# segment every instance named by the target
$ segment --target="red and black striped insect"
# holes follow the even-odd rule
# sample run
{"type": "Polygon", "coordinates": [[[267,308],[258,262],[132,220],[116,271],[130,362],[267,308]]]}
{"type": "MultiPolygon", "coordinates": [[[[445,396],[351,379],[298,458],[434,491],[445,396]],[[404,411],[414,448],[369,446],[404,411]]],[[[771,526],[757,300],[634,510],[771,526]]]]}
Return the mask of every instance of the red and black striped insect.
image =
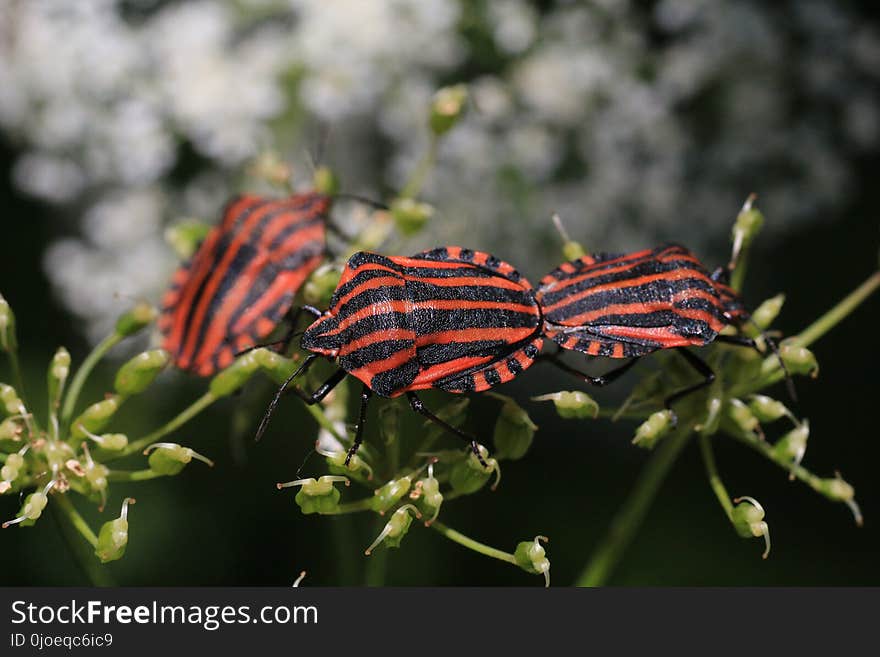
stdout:
{"type": "MultiPolygon", "coordinates": [[[[561,265],[542,279],[536,294],[543,314],[544,335],[563,348],[616,359],[633,358],[627,364],[599,377],[588,376],[569,366],[553,355],[544,357],[558,366],[596,385],[604,385],[617,378],[636,362],[636,358],[661,349],[676,348],[694,369],[704,377],[702,381],[675,393],[665,400],[666,407],[685,396],[710,384],[715,378],[712,368],[686,348],[716,341],[757,348],[756,342],[747,336],[720,334],[723,328],[729,325],[740,328],[750,319],[740,296],[727,284],[729,268],[718,268],[711,275],[698,258],[683,246],[671,244],[628,254],[603,254],[587,255],[561,265]]],[[[768,345],[775,351],[775,344],[767,340],[768,345]]]]}
{"type": "Polygon", "coordinates": [[[531,284],[510,265],[491,255],[459,247],[440,247],[411,257],[390,257],[360,251],[349,259],[326,312],[305,308],[317,317],[302,335],[301,348],[311,352],[275,395],[257,433],[258,438],[264,432],[270,416],[288,385],[319,357],[335,360],[340,369],[311,394],[292,388],[308,405],[321,401],[344,377],[351,375],[363,382],[360,413],[355,437],[346,464],[361,443],[367,404],[373,393],[390,398],[406,395],[415,411],[468,441],[479,458],[476,439],[439,419],[425,407],[414,391],[434,388],[456,393],[486,390],[510,380],[532,365],[539,352],[542,340],[542,315],[531,284]]]}
{"type": "Polygon", "coordinates": [[[304,281],[319,265],[325,253],[327,217],[332,201],[330,196],[315,192],[307,192],[276,199],[252,195],[238,196],[228,203],[220,224],[211,230],[191,260],[176,271],[170,288],[164,296],[158,326],[163,335],[162,348],[171,353],[176,367],[207,377],[232,363],[236,354],[266,338],[290,310],[295,294],[304,281]]]}

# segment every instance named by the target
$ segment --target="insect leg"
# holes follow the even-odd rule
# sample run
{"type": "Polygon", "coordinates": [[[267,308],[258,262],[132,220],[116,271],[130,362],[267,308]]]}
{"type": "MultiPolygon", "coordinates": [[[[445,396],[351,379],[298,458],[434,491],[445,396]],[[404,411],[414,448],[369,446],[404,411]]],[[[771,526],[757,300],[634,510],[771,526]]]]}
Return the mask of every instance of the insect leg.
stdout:
{"type": "Polygon", "coordinates": [[[715,379],[715,373],[708,364],[685,348],[681,347],[676,349],[698,373],[704,376],[704,380],[700,382],[687,387],[671,395],[664,400],[664,407],[673,413],[673,424],[677,423],[677,418],[672,410],[671,405],[677,401],[690,394],[710,385],[715,379]]]}
{"type": "Polygon", "coordinates": [[[368,403],[373,393],[365,384],[361,392],[361,401],[358,421],[352,446],[348,450],[344,464],[347,468],[351,459],[355,454],[362,443],[368,403]]]}
{"type": "Polygon", "coordinates": [[[608,385],[627,372],[630,368],[634,366],[638,359],[634,357],[621,366],[613,369],[600,376],[594,376],[588,375],[562,361],[556,354],[540,354],[538,358],[552,364],[563,371],[573,375],[584,380],[592,385],[601,386],[608,385]]]}
{"type": "MultiPolygon", "coordinates": [[[[774,340],[764,333],[761,334],[770,351],[776,356],[785,376],[787,390],[793,401],[797,402],[797,396],[793,381],[789,372],[779,352],[778,346],[774,340]]],[[[760,348],[754,339],[746,336],[735,336],[718,334],[715,339],[716,341],[734,345],[753,348],[762,356],[767,355],[765,351],[760,348]]]]}
{"type": "Polygon", "coordinates": [[[310,394],[302,391],[295,387],[288,388],[294,379],[307,371],[318,357],[318,354],[309,354],[298,369],[291,374],[279,388],[269,405],[259,425],[255,439],[259,440],[265,432],[269,422],[281,398],[286,392],[291,391],[298,395],[305,403],[310,405],[320,402],[348,373],[344,370],[339,370],[330,377],[314,392],[310,394]]]}
{"type": "Polygon", "coordinates": [[[422,415],[432,422],[461,438],[469,443],[472,451],[477,457],[483,467],[489,467],[480,453],[476,439],[472,436],[451,425],[438,417],[425,407],[420,398],[414,392],[407,392],[407,397],[413,410],[422,415]]]}
{"type": "Polygon", "coordinates": [[[289,346],[293,338],[297,335],[296,328],[299,318],[303,312],[307,312],[311,314],[316,318],[320,317],[322,312],[312,306],[304,305],[296,307],[290,309],[287,314],[287,318],[289,322],[289,327],[286,333],[281,339],[271,342],[253,345],[236,353],[235,356],[237,357],[256,349],[266,347],[282,347],[282,351],[286,350],[289,346]]]}

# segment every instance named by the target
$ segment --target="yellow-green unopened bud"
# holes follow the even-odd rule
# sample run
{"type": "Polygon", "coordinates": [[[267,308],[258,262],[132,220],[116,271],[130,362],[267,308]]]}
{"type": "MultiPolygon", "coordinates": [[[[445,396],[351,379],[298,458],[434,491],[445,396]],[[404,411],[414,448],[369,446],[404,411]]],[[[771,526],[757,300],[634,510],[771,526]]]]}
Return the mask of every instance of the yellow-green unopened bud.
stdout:
{"type": "Polygon", "coordinates": [[[714,434],[717,430],[719,426],[721,417],[721,412],[723,408],[723,402],[722,398],[712,393],[707,400],[706,409],[706,418],[698,425],[694,429],[703,435],[708,436],[714,434]]]}
{"type": "Polygon", "coordinates": [[[141,393],[150,385],[170,361],[170,355],[161,348],[140,353],[128,361],[118,370],[115,380],[115,391],[121,395],[132,395],[141,393]]]}
{"type": "Polygon", "coordinates": [[[665,409],[656,412],[649,416],[637,429],[634,437],[632,443],[639,446],[652,449],[659,439],[666,435],[672,429],[674,416],[671,410],[665,409]]]}
{"type": "Polygon", "coordinates": [[[786,298],[784,294],[779,294],[764,301],[752,314],[752,321],[761,329],[767,329],[773,322],[779,314],[786,298]]]}
{"type": "Polygon", "coordinates": [[[111,451],[116,451],[124,449],[128,444],[128,439],[126,435],[117,433],[114,434],[90,435],[90,438],[103,449],[111,451]]]}
{"type": "Polygon", "coordinates": [[[732,231],[732,239],[734,243],[734,252],[738,252],[747,246],[757,235],[760,231],[764,222],[764,218],[761,212],[752,206],[753,198],[751,196],[746,202],[736,218],[732,231]]]}
{"type": "Polygon", "coordinates": [[[497,459],[504,459],[517,460],[523,457],[531,446],[537,426],[522,407],[512,400],[508,400],[504,404],[495,424],[493,438],[497,459]]]}
{"type": "Polygon", "coordinates": [[[482,488],[489,480],[493,473],[495,473],[495,480],[492,486],[493,491],[498,486],[501,476],[500,466],[495,458],[488,458],[488,450],[480,444],[478,448],[486,465],[484,466],[473,452],[468,453],[467,458],[454,464],[450,473],[450,485],[457,494],[471,494],[482,488]]]}
{"type": "Polygon", "coordinates": [[[287,358],[276,352],[265,348],[258,348],[251,352],[261,370],[267,374],[276,384],[283,384],[295,370],[298,365],[293,359],[287,358]]]}
{"type": "Polygon", "coordinates": [[[87,437],[89,433],[96,433],[102,430],[107,424],[119,408],[122,402],[122,398],[118,395],[112,395],[107,398],[88,407],[71,423],[71,436],[77,439],[83,439],[87,437]]]}
{"type": "MultiPolygon", "coordinates": [[[[774,446],[773,451],[779,460],[784,461],[789,461],[794,465],[799,465],[803,458],[806,450],[809,433],[809,422],[805,418],[800,424],[780,438],[774,446]]],[[[792,473],[789,478],[794,480],[794,474],[792,473]]]]}
{"type": "Polygon", "coordinates": [[[58,404],[60,396],[69,373],[71,358],[67,349],[60,346],[54,355],[49,367],[47,375],[47,382],[50,406],[55,409],[58,404]]]}
{"type": "Polygon", "coordinates": [[[410,528],[412,520],[412,514],[421,519],[421,514],[415,506],[411,504],[407,504],[402,506],[394,512],[380,534],[374,541],[365,551],[365,555],[369,556],[376,547],[383,543],[386,547],[399,547],[402,540],[410,528]]]}
{"type": "Polygon", "coordinates": [[[765,550],[761,558],[767,559],[771,548],[768,524],[763,520],[765,513],[763,508],[757,500],[747,495],[733,500],[735,505],[730,515],[731,522],[739,535],[744,538],[763,537],[765,541],[765,550]]]}
{"type": "Polygon", "coordinates": [[[430,526],[437,517],[444,498],[440,490],[440,486],[439,482],[433,475],[433,466],[429,465],[427,478],[420,480],[417,485],[418,496],[414,495],[415,491],[409,496],[416,500],[417,505],[423,513],[429,516],[429,519],[425,521],[425,526],[430,526]]]}
{"type": "Polygon", "coordinates": [[[760,422],[765,423],[773,422],[784,416],[791,417],[791,413],[784,404],[768,396],[760,394],[756,394],[749,397],[748,407],[754,415],[760,422]]]}
{"type": "Polygon", "coordinates": [[[353,454],[349,459],[347,450],[341,449],[335,451],[321,448],[316,446],[316,451],[325,457],[327,462],[330,467],[331,472],[342,473],[350,473],[355,474],[363,471],[366,476],[367,480],[372,480],[373,474],[371,466],[357,453],[353,454]],[[348,460],[348,466],[344,465],[347,458],[348,460]]]}
{"type": "Polygon", "coordinates": [[[340,272],[337,266],[331,263],[320,266],[311,276],[303,287],[303,298],[306,303],[314,306],[323,307],[327,306],[339,282],[340,276],[340,272]]]}
{"type": "Polygon", "coordinates": [[[136,333],[148,325],[157,317],[158,313],[157,309],[151,305],[146,303],[140,303],[118,318],[115,328],[116,334],[123,337],[127,337],[136,333]]]}
{"type": "Polygon", "coordinates": [[[349,479],[343,476],[324,475],[318,479],[310,478],[275,484],[278,489],[293,487],[301,487],[294,499],[304,515],[316,513],[321,514],[332,513],[337,509],[341,494],[335,487],[335,482],[343,482],[347,487],[350,483],[349,479]]]}
{"type": "Polygon", "coordinates": [[[210,467],[214,465],[212,461],[191,449],[174,443],[155,443],[144,450],[145,455],[149,454],[148,462],[151,469],[158,474],[167,475],[176,475],[194,458],[205,463],[210,467]]]}
{"type": "Polygon", "coordinates": [[[15,317],[13,311],[4,297],[0,293],[0,350],[9,352],[17,349],[17,342],[15,326],[15,317]]]}
{"type": "Polygon", "coordinates": [[[203,222],[193,219],[189,219],[176,224],[167,228],[164,234],[165,240],[172,248],[181,260],[186,260],[193,256],[210,231],[211,226],[203,222]]]}
{"type": "Polygon", "coordinates": [[[8,384],[0,383],[0,408],[8,415],[23,415],[27,413],[23,403],[19,397],[16,390],[8,384]]]}
{"type": "Polygon", "coordinates": [[[549,560],[546,556],[545,548],[541,545],[541,541],[547,542],[550,540],[543,536],[536,536],[533,541],[525,541],[518,544],[514,554],[517,564],[525,571],[532,574],[543,574],[545,578],[545,586],[549,587],[550,583],[550,564],[549,560]]]}
{"type": "Polygon", "coordinates": [[[532,398],[533,401],[553,401],[557,412],[559,416],[568,419],[573,419],[596,418],[599,412],[599,406],[597,402],[585,392],[579,391],[562,391],[538,396],[532,398]]]}
{"type": "Polygon", "coordinates": [[[128,540],[128,531],[129,527],[127,519],[128,506],[135,503],[134,498],[126,498],[123,502],[120,517],[104,523],[100,528],[95,553],[102,563],[118,560],[124,555],[128,540]]]}
{"type": "Polygon", "coordinates": [[[419,233],[433,215],[434,209],[431,205],[414,200],[410,198],[402,198],[393,200],[390,207],[391,215],[399,232],[405,236],[411,236],[419,233]]]}
{"type": "Polygon", "coordinates": [[[330,196],[335,195],[339,190],[339,183],[338,179],[332,170],[326,166],[320,166],[316,168],[313,178],[313,187],[316,192],[330,196]]]}
{"type": "Polygon", "coordinates": [[[856,523],[859,527],[863,525],[863,517],[859,507],[855,500],[855,494],[853,486],[844,480],[838,472],[834,478],[821,479],[819,484],[816,489],[831,500],[843,502],[849,507],[853,514],[856,523]]]}
{"type": "Polygon", "coordinates": [[[0,422],[0,440],[19,440],[23,429],[21,422],[16,418],[8,418],[0,422]]]}
{"type": "Polygon", "coordinates": [[[817,378],[819,371],[819,366],[815,356],[810,350],[805,347],[788,344],[783,344],[780,348],[780,355],[782,359],[789,371],[794,374],[807,374],[813,378],[817,378]]]}
{"type": "Polygon", "coordinates": [[[397,503],[410,489],[412,481],[408,475],[401,478],[391,480],[375,491],[370,505],[373,510],[383,514],[397,503]]]}
{"type": "Polygon", "coordinates": [[[34,525],[37,519],[39,519],[48,502],[48,491],[57,483],[53,480],[41,491],[37,491],[27,496],[15,519],[7,521],[2,524],[3,529],[18,523],[21,527],[34,525]]]}
{"type": "Polygon", "coordinates": [[[429,123],[432,131],[435,135],[439,136],[447,132],[455,125],[462,115],[468,95],[467,87],[464,83],[439,89],[435,94],[431,106],[429,123]]]}
{"type": "Polygon", "coordinates": [[[759,420],[745,403],[735,398],[730,400],[725,408],[725,415],[737,428],[746,433],[762,434],[759,420]]]}
{"type": "Polygon", "coordinates": [[[250,351],[236,359],[230,366],[213,377],[209,385],[209,390],[211,394],[218,398],[229,396],[242,387],[253,375],[259,367],[259,361],[254,352],[250,351]]]}

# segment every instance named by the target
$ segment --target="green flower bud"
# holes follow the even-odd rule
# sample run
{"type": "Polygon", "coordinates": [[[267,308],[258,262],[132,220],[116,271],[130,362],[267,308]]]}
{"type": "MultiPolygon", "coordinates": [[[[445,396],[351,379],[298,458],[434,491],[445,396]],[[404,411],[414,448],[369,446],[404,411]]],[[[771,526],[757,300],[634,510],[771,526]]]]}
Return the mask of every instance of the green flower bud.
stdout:
{"type": "Polygon", "coordinates": [[[761,212],[753,207],[755,196],[751,195],[746,201],[736,219],[732,230],[733,250],[734,254],[739,254],[743,249],[747,247],[760,231],[763,225],[764,218],[761,212]]]}
{"type": "Polygon", "coordinates": [[[412,484],[412,480],[409,476],[405,476],[398,479],[391,480],[375,491],[370,506],[372,510],[376,511],[382,515],[399,501],[409,491],[412,484]]]}
{"type": "Polygon", "coordinates": [[[269,349],[263,348],[258,348],[252,352],[258,364],[259,368],[267,374],[272,381],[279,385],[284,383],[295,370],[298,366],[297,362],[269,349]]]}
{"type": "Polygon", "coordinates": [[[0,293],[0,350],[10,352],[17,349],[17,340],[15,326],[15,317],[10,305],[0,293]]]}
{"type": "Polygon", "coordinates": [[[810,350],[805,347],[788,344],[783,344],[780,348],[780,355],[790,373],[795,374],[807,374],[813,378],[818,378],[819,366],[815,356],[810,350]]]}
{"type": "Polygon", "coordinates": [[[19,524],[23,527],[33,525],[37,519],[39,519],[48,502],[48,492],[58,483],[54,479],[46,485],[42,491],[36,491],[30,494],[25,498],[24,502],[15,519],[4,522],[1,527],[4,529],[15,524],[19,524]]]}
{"type": "Polygon", "coordinates": [[[410,498],[416,500],[417,504],[423,513],[430,516],[425,522],[425,527],[429,526],[435,521],[438,516],[444,497],[440,490],[440,484],[433,474],[433,464],[428,465],[428,477],[420,480],[416,483],[415,490],[410,494],[410,498]]]}
{"type": "Polygon", "coordinates": [[[532,574],[543,574],[545,578],[545,586],[549,588],[550,582],[550,563],[544,548],[540,542],[549,542],[549,538],[539,535],[532,541],[525,541],[518,544],[514,554],[517,564],[525,571],[532,574]]]}
{"type": "Polygon", "coordinates": [[[765,550],[762,556],[763,560],[768,557],[771,547],[768,524],[763,520],[765,514],[764,509],[757,500],[748,496],[742,496],[733,500],[735,505],[730,515],[731,522],[739,535],[745,538],[764,537],[765,543],[765,550]]]}
{"type": "Polygon", "coordinates": [[[532,443],[537,427],[523,408],[512,400],[507,400],[502,407],[494,428],[493,439],[496,450],[496,455],[498,459],[518,460],[525,455],[532,443]]]}
{"type": "Polygon", "coordinates": [[[713,394],[708,398],[706,406],[707,413],[705,419],[699,424],[695,426],[695,430],[703,435],[708,436],[714,434],[718,429],[721,417],[721,412],[723,408],[723,402],[722,398],[713,394]]]}
{"type": "Polygon", "coordinates": [[[146,448],[143,453],[149,455],[148,462],[151,469],[158,474],[167,475],[173,475],[177,474],[194,458],[213,468],[214,462],[189,448],[173,443],[154,443],[146,448]]]}
{"type": "Polygon", "coordinates": [[[23,430],[23,427],[18,418],[8,418],[0,422],[0,440],[9,440],[18,441],[23,430]]]}
{"type": "Polygon", "coordinates": [[[365,555],[369,556],[376,547],[383,543],[388,548],[395,547],[399,547],[403,538],[409,530],[412,520],[412,513],[417,518],[422,518],[421,514],[415,506],[411,504],[407,504],[402,506],[393,513],[381,532],[369,547],[365,551],[365,555]]]}
{"type": "Polygon", "coordinates": [[[16,390],[8,384],[0,383],[0,409],[4,410],[7,415],[26,415],[27,411],[22,401],[19,397],[16,390]]]}
{"type": "Polygon", "coordinates": [[[9,482],[10,484],[17,479],[19,475],[24,468],[24,459],[22,455],[17,453],[13,453],[8,455],[4,464],[0,470],[0,478],[5,482],[9,482]]]}
{"type": "MultiPolygon", "coordinates": [[[[800,465],[806,450],[809,433],[809,422],[805,419],[793,429],[787,433],[774,445],[773,450],[774,453],[780,461],[791,461],[792,466],[800,465]]],[[[792,480],[795,478],[794,471],[788,476],[792,480]]]]}
{"type": "Polygon", "coordinates": [[[313,180],[313,187],[316,192],[330,196],[335,195],[339,190],[339,183],[338,179],[332,170],[326,166],[320,166],[315,169],[313,180]]]}
{"type": "Polygon", "coordinates": [[[816,489],[831,500],[843,502],[849,507],[853,514],[855,522],[859,527],[863,526],[863,517],[859,507],[855,500],[855,494],[853,486],[844,480],[839,472],[835,472],[835,477],[831,478],[821,479],[816,489]]]}
{"type": "Polygon", "coordinates": [[[248,173],[252,176],[263,179],[271,184],[278,186],[288,186],[293,175],[292,167],[280,157],[278,153],[273,151],[266,151],[257,156],[248,168],[248,173]]]}
{"type": "Polygon", "coordinates": [[[157,349],[140,353],[128,361],[118,370],[115,380],[115,391],[121,395],[133,395],[141,393],[151,384],[170,361],[170,354],[162,349],[157,349]]]}
{"type": "Polygon", "coordinates": [[[747,405],[739,399],[734,398],[729,400],[725,408],[725,417],[737,428],[741,431],[748,434],[756,434],[763,437],[763,433],[758,419],[747,405]]]}
{"type": "Polygon", "coordinates": [[[259,367],[259,359],[253,350],[246,353],[238,358],[228,367],[213,377],[209,384],[209,390],[211,394],[218,398],[229,396],[242,387],[253,375],[259,367]]]}
{"type": "Polygon", "coordinates": [[[304,515],[316,513],[321,514],[332,513],[337,509],[341,494],[333,485],[337,482],[342,482],[347,486],[351,485],[349,479],[343,476],[324,475],[318,479],[310,478],[302,479],[289,482],[276,484],[278,489],[293,487],[301,487],[294,499],[304,515]]]}
{"type": "Polygon", "coordinates": [[[328,263],[318,268],[309,278],[303,287],[303,298],[306,303],[314,306],[323,307],[328,306],[331,298],[336,289],[340,279],[340,272],[337,266],[332,263],[328,263]]]}
{"type": "Polygon", "coordinates": [[[96,435],[91,433],[87,435],[91,439],[103,449],[110,451],[118,451],[124,449],[128,444],[128,439],[126,435],[117,433],[111,434],[96,435]]]}
{"type": "Polygon", "coordinates": [[[104,523],[100,528],[95,553],[102,563],[118,560],[124,555],[128,540],[128,523],[127,519],[128,507],[137,501],[133,498],[126,498],[122,504],[120,517],[104,523]]]}
{"type": "Polygon", "coordinates": [[[119,317],[116,323],[115,332],[118,336],[127,337],[132,335],[138,332],[151,323],[158,315],[157,309],[151,305],[146,303],[139,303],[126,313],[119,317]]]}
{"type": "Polygon", "coordinates": [[[653,448],[658,440],[667,434],[674,427],[674,416],[671,410],[665,409],[656,412],[649,416],[637,429],[634,437],[632,443],[639,446],[647,448],[653,448]]]}
{"type": "Polygon", "coordinates": [[[467,458],[454,464],[450,473],[450,485],[457,494],[470,494],[479,490],[487,483],[494,472],[496,477],[491,489],[495,490],[500,483],[501,475],[500,467],[496,458],[488,458],[489,451],[482,445],[478,445],[479,452],[486,463],[485,467],[473,452],[469,452],[467,458]]]}
{"type": "Polygon", "coordinates": [[[784,294],[779,294],[764,301],[752,314],[752,321],[762,330],[767,329],[773,322],[779,314],[786,298],[784,294]]]}
{"type": "Polygon", "coordinates": [[[335,450],[325,449],[316,444],[315,451],[324,456],[332,472],[338,473],[347,472],[354,474],[364,472],[368,481],[373,479],[373,471],[369,464],[356,452],[350,459],[347,466],[344,464],[348,454],[347,450],[341,449],[335,450]]]}
{"type": "Polygon", "coordinates": [[[54,409],[58,407],[59,399],[69,373],[71,358],[69,352],[63,347],[59,347],[52,359],[47,375],[47,383],[50,408],[54,409]]]}
{"type": "Polygon", "coordinates": [[[581,391],[561,391],[559,392],[546,394],[538,396],[532,398],[533,401],[553,401],[557,412],[560,417],[568,419],[575,419],[594,418],[598,417],[599,409],[598,403],[590,396],[586,393],[581,391]]]}
{"type": "Polygon", "coordinates": [[[212,226],[194,219],[188,219],[166,228],[164,235],[165,240],[172,248],[181,260],[187,260],[193,256],[210,231],[212,226]]]}
{"type": "Polygon", "coordinates": [[[559,215],[554,213],[552,216],[552,221],[563,240],[563,245],[562,252],[565,260],[570,261],[576,260],[584,256],[585,252],[581,244],[571,239],[565,228],[559,215]]]}
{"type": "Polygon", "coordinates": [[[86,408],[71,424],[71,436],[76,439],[84,439],[91,433],[96,433],[100,431],[105,427],[121,405],[123,400],[119,395],[111,395],[105,399],[86,408]]]}
{"type": "Polygon", "coordinates": [[[414,200],[410,198],[400,198],[392,201],[390,208],[391,216],[395,223],[397,229],[403,236],[411,236],[420,232],[433,215],[434,209],[431,205],[414,200]]]}
{"type": "Polygon", "coordinates": [[[459,84],[442,88],[435,93],[431,106],[429,124],[433,133],[438,136],[445,134],[456,124],[462,115],[468,96],[467,85],[459,84]]]}
{"type": "Polygon", "coordinates": [[[784,416],[793,418],[792,414],[784,404],[765,395],[755,394],[749,397],[748,407],[754,415],[760,422],[765,423],[773,422],[784,416]]]}

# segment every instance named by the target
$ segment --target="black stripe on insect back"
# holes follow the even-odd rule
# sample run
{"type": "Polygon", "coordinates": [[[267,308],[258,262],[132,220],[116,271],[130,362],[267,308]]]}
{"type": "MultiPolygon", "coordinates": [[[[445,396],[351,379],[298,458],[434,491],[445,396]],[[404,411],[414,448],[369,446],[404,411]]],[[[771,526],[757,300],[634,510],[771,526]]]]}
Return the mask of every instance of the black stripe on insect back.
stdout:
{"type": "Polygon", "coordinates": [[[339,364],[343,369],[348,370],[358,369],[370,363],[382,360],[388,358],[398,352],[403,351],[412,350],[415,344],[410,340],[377,340],[377,341],[357,350],[343,356],[339,357],[339,364]]]}
{"type": "Polygon", "coordinates": [[[501,340],[477,340],[475,341],[441,343],[426,345],[417,349],[417,355],[420,363],[427,366],[450,361],[463,357],[469,356],[473,357],[492,356],[498,353],[499,347],[506,344],[501,340]]]}
{"type": "MultiPolygon", "coordinates": [[[[677,280],[662,279],[639,285],[616,287],[602,291],[574,296],[569,303],[545,312],[548,318],[557,323],[587,312],[597,311],[612,305],[621,305],[643,303],[654,301],[667,301],[671,295],[691,290],[702,290],[714,296],[714,289],[711,283],[701,278],[686,278],[677,280]]],[[[545,307],[552,304],[551,294],[546,294],[543,300],[545,307]]],[[[558,294],[559,300],[565,299],[569,294],[558,294]]],[[[712,312],[717,312],[716,308],[712,305],[712,312]]],[[[621,279],[620,283],[625,283],[627,279],[621,279]]],[[[589,323],[599,323],[596,319],[589,323]]],[[[566,288],[567,292],[572,288],[566,288]]]]}
{"type": "Polygon", "coordinates": [[[525,306],[535,306],[533,292],[521,289],[513,289],[483,285],[465,285],[445,286],[419,281],[408,280],[405,285],[409,296],[413,302],[428,302],[434,300],[448,300],[455,301],[519,303],[525,306]]]}
{"type": "Polygon", "coordinates": [[[438,310],[426,308],[418,308],[411,311],[413,329],[420,335],[427,335],[439,331],[446,331],[459,330],[465,327],[494,328],[531,328],[540,325],[540,319],[537,315],[529,313],[488,308],[479,309],[438,310]]]}

